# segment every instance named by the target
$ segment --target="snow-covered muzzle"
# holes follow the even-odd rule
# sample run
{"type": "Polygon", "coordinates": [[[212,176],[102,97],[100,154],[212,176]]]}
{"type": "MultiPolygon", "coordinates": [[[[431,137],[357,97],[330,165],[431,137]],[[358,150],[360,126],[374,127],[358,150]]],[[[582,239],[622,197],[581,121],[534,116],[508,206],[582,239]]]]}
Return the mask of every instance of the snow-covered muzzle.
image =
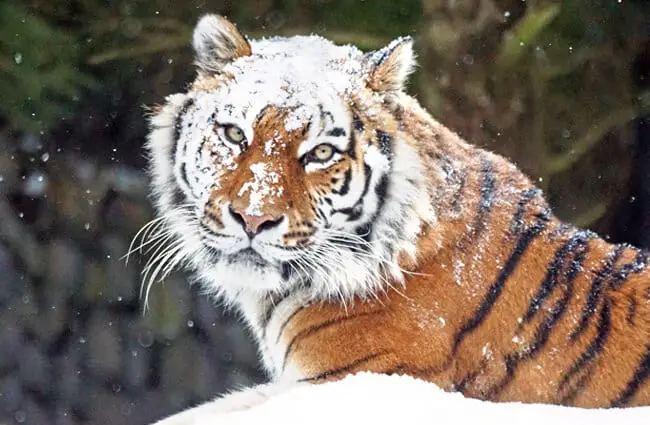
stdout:
{"type": "Polygon", "coordinates": [[[143,232],[143,243],[153,248],[145,282],[149,285],[179,265],[190,266],[207,289],[233,299],[243,291],[284,292],[298,286],[312,289],[314,297],[349,299],[354,296],[372,295],[402,279],[397,259],[401,253],[413,254],[426,199],[422,174],[416,153],[398,137],[397,126],[370,91],[359,90],[365,62],[356,48],[335,46],[315,36],[294,39],[300,52],[316,52],[306,60],[274,56],[271,41],[254,42],[253,47],[265,48],[265,55],[240,58],[227,67],[226,77],[209,89],[168,96],[166,103],[152,117],[148,146],[155,199],[159,215],[143,232]],[[336,59],[345,55],[345,62],[336,59]]]}

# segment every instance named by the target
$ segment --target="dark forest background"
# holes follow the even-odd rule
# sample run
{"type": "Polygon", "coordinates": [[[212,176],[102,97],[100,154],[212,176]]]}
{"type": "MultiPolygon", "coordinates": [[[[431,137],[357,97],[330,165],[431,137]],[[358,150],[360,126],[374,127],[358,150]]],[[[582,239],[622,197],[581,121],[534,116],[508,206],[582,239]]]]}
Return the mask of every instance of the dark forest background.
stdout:
{"type": "Polygon", "coordinates": [[[176,273],[152,289],[150,308],[145,314],[139,295],[140,273],[146,255],[126,265],[122,257],[136,231],[152,217],[142,150],[146,129],[143,109],[184,88],[194,75],[189,40],[194,23],[203,12],[226,14],[251,36],[319,33],[340,43],[353,43],[367,50],[378,48],[401,34],[415,36],[420,65],[409,89],[438,119],[473,142],[512,158],[545,190],[558,216],[610,238],[650,248],[650,2],[643,0],[248,0],[216,1],[0,0],[0,424],[144,424],[235,387],[264,381],[252,343],[233,312],[227,312],[188,286],[182,273],[176,273]]]}

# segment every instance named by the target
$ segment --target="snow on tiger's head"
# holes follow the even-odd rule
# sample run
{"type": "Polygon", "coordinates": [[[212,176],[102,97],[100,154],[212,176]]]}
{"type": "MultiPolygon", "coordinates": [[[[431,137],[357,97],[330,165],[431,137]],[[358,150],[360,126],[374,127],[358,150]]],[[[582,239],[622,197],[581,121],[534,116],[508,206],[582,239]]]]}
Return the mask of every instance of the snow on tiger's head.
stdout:
{"type": "Polygon", "coordinates": [[[153,235],[168,244],[152,261],[150,281],[181,263],[191,267],[207,288],[228,296],[246,289],[259,292],[284,291],[298,284],[313,288],[317,297],[366,295],[380,290],[387,277],[401,279],[396,257],[403,253],[413,254],[415,240],[423,214],[423,177],[416,153],[400,137],[400,126],[387,104],[390,97],[400,92],[413,65],[412,40],[401,37],[378,51],[365,54],[353,46],[338,46],[318,36],[299,36],[248,41],[227,19],[209,14],[198,22],[193,39],[198,75],[189,92],[168,96],[166,104],[153,114],[148,144],[153,186],[161,224],[153,235]]]}

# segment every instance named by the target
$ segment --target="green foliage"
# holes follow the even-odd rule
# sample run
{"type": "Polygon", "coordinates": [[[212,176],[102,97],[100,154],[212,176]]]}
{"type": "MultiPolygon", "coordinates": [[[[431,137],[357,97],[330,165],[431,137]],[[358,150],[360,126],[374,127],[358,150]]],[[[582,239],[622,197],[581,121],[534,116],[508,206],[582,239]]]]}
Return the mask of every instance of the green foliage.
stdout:
{"type": "MultiPolygon", "coordinates": [[[[416,29],[421,11],[420,0],[394,1],[390,0],[370,1],[345,0],[321,2],[305,2],[301,0],[286,0],[275,2],[255,2],[249,1],[203,4],[195,7],[158,0],[146,2],[127,0],[108,3],[96,0],[50,1],[34,0],[27,5],[14,0],[0,4],[0,89],[4,95],[0,107],[0,117],[13,129],[23,131],[47,131],[74,112],[76,103],[93,84],[90,72],[103,82],[97,86],[96,94],[127,84],[128,70],[154,63],[162,56],[178,64],[191,62],[188,48],[193,25],[202,13],[221,13],[231,17],[252,37],[318,32],[340,43],[353,43],[367,50],[378,48],[396,36],[411,33],[416,29]]],[[[142,82],[153,87],[142,87],[142,92],[149,92],[167,76],[170,67],[150,65],[142,82]]]]}
{"type": "Polygon", "coordinates": [[[541,32],[543,32],[559,13],[560,9],[557,5],[551,5],[540,10],[527,13],[503,39],[501,48],[496,59],[497,66],[503,71],[507,70],[517,64],[524,54],[530,44],[536,42],[541,32]]]}
{"type": "Polygon", "coordinates": [[[420,1],[408,0],[399,1],[389,0],[371,1],[345,0],[338,1],[316,2],[313,13],[319,17],[319,24],[324,28],[353,28],[358,32],[364,32],[372,34],[384,35],[392,38],[401,35],[411,34],[416,30],[419,19],[422,13],[420,1]]]}
{"type": "Polygon", "coordinates": [[[467,0],[465,9],[441,0],[426,2],[422,33],[421,76],[422,97],[439,118],[467,138],[510,157],[546,190],[552,203],[559,199],[557,212],[564,218],[581,225],[589,225],[620,197],[627,175],[625,154],[629,144],[624,143],[626,125],[649,110],[642,89],[633,84],[634,64],[649,40],[647,31],[650,13],[650,3],[607,0],[539,0],[524,2],[509,2],[494,0],[467,0]],[[467,13],[471,7],[477,7],[476,13],[467,13]]]}
{"type": "Polygon", "coordinates": [[[81,59],[77,40],[59,28],[36,15],[30,14],[26,8],[18,5],[5,3],[0,5],[0,90],[2,97],[0,104],[0,117],[4,117],[12,129],[28,131],[45,131],[71,112],[72,106],[86,87],[90,86],[92,81],[88,75],[78,69],[81,59]]]}

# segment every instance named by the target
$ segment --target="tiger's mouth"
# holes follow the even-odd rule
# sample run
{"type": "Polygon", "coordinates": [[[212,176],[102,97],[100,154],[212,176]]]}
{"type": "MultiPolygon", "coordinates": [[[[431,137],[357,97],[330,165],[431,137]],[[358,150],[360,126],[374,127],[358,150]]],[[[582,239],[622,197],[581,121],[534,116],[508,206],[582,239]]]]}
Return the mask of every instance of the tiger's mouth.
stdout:
{"type": "Polygon", "coordinates": [[[256,268],[267,267],[271,264],[269,261],[262,257],[256,250],[249,246],[228,256],[228,260],[232,263],[238,263],[254,267],[256,268]]]}
{"type": "Polygon", "coordinates": [[[299,271],[300,269],[295,260],[281,261],[283,260],[271,261],[267,260],[252,247],[248,247],[228,256],[228,259],[231,264],[235,264],[242,265],[247,268],[260,270],[272,268],[276,268],[285,282],[294,279],[300,275],[299,271]]]}

